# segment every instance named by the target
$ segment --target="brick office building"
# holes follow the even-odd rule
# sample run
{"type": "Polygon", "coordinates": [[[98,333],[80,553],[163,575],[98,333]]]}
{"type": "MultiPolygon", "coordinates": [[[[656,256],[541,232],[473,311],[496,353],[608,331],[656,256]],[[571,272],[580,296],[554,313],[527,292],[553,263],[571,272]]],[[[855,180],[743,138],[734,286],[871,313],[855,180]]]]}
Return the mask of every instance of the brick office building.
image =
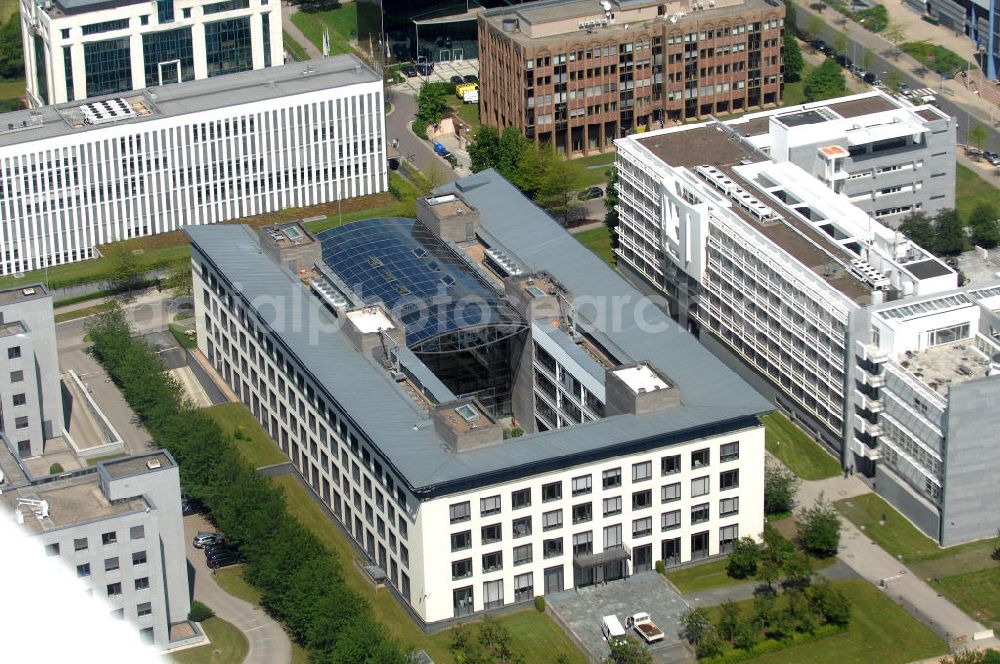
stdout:
{"type": "Polygon", "coordinates": [[[661,127],[661,123],[725,114],[780,104],[782,29],[785,8],[779,0],[714,0],[664,3],[653,0],[544,0],[481,12],[479,19],[481,114],[483,122],[502,128],[516,126],[538,143],[552,143],[559,152],[585,154],[611,149],[613,140],[636,129],[661,127]]]}

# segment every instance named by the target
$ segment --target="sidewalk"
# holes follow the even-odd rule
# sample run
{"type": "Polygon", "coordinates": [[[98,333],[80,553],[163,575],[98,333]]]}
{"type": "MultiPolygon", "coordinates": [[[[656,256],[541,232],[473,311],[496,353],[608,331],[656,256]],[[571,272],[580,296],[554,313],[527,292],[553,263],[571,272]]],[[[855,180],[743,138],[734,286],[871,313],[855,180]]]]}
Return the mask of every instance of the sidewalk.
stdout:
{"type": "Polygon", "coordinates": [[[282,23],[282,27],[306,52],[310,59],[322,59],[322,53],[301,31],[291,20],[291,16],[295,13],[299,11],[298,5],[291,5],[287,0],[281,4],[282,23]]]}

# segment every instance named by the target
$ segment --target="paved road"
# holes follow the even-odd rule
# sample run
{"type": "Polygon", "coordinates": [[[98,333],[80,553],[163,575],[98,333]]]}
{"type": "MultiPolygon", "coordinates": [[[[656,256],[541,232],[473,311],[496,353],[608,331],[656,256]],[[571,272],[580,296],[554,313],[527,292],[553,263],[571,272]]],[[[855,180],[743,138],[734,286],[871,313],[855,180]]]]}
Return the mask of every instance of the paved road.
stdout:
{"type": "Polygon", "coordinates": [[[387,135],[387,142],[391,143],[393,139],[399,139],[398,152],[403,160],[407,160],[425,175],[436,170],[440,173],[441,183],[454,181],[458,176],[441,157],[435,154],[429,143],[420,139],[411,131],[409,126],[416,114],[417,107],[415,97],[404,92],[389,88],[385,96],[392,106],[392,112],[386,117],[387,135]]]}
{"type": "Polygon", "coordinates": [[[184,518],[184,524],[189,574],[193,577],[189,582],[193,587],[193,597],[213,610],[219,617],[235,626],[246,635],[249,643],[249,652],[243,664],[287,664],[291,662],[291,642],[282,627],[261,608],[229,594],[220,588],[214,579],[211,570],[206,566],[204,554],[192,546],[192,539],[199,530],[207,531],[214,530],[202,515],[192,515],[184,518]]]}

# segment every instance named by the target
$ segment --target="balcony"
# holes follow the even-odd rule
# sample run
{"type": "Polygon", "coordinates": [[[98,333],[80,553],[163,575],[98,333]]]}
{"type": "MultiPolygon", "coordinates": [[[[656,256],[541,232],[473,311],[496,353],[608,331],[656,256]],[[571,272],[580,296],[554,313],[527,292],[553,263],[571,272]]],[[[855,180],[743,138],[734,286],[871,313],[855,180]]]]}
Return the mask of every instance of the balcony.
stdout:
{"type": "Polygon", "coordinates": [[[884,433],[880,425],[876,423],[872,423],[863,418],[858,418],[858,422],[861,426],[861,430],[873,439],[880,437],[884,433]]]}
{"type": "Polygon", "coordinates": [[[870,360],[872,363],[879,364],[885,363],[888,359],[888,353],[874,344],[868,343],[863,346],[866,359],[870,360]]]}
{"type": "Polygon", "coordinates": [[[851,440],[849,447],[851,451],[861,457],[873,460],[877,460],[881,458],[881,453],[880,448],[876,447],[874,448],[869,447],[856,438],[851,440]]]}

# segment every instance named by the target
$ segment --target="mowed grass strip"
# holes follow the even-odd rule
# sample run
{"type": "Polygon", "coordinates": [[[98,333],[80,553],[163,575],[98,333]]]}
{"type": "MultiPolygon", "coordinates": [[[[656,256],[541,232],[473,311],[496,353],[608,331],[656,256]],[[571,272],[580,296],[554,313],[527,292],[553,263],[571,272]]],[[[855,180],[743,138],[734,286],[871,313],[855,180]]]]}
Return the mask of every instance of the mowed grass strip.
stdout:
{"type": "Polygon", "coordinates": [[[818,480],[836,476],[842,472],[839,462],[784,415],[777,411],[759,418],[765,427],[765,435],[766,449],[780,460],[799,477],[805,480],[818,480]]]}
{"type": "Polygon", "coordinates": [[[285,463],[289,461],[259,424],[241,403],[227,403],[208,408],[204,410],[223,430],[243,457],[256,468],[285,463]],[[238,431],[241,437],[237,437],[238,431]]]}

